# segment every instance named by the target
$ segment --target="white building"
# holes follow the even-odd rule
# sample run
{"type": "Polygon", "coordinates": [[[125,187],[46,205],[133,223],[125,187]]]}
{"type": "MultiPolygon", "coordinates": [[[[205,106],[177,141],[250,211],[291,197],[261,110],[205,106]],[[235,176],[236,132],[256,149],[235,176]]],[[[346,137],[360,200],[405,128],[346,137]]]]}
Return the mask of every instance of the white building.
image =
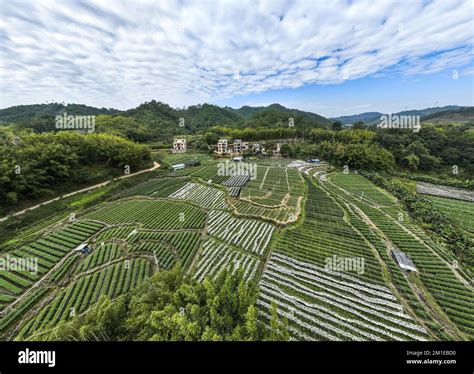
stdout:
{"type": "Polygon", "coordinates": [[[174,139],[173,144],[173,148],[172,152],[175,153],[185,153],[187,150],[187,146],[186,139],[174,139]]]}
{"type": "Polygon", "coordinates": [[[227,139],[222,139],[218,141],[217,146],[217,153],[221,154],[226,153],[228,153],[228,144],[227,139]]]}
{"type": "Polygon", "coordinates": [[[176,164],[171,166],[173,170],[173,171],[177,171],[178,170],[183,169],[185,168],[185,164],[181,163],[182,164],[176,164]]]}
{"type": "Polygon", "coordinates": [[[233,145],[233,153],[241,154],[249,150],[250,149],[250,145],[249,142],[244,142],[240,139],[235,139],[233,145]]]}

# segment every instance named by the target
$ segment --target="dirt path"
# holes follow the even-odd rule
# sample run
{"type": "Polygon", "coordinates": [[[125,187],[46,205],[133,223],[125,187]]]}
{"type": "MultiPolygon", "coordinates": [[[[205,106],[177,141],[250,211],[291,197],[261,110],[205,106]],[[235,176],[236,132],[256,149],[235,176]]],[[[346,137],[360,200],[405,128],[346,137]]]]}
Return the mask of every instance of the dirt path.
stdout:
{"type": "Polygon", "coordinates": [[[270,168],[271,167],[267,167],[267,169],[260,185],[259,189],[262,189],[268,173],[270,168]]]}
{"type": "Polygon", "coordinates": [[[98,184],[69,193],[38,204],[33,206],[17,212],[6,216],[0,219],[0,223],[1,222],[5,221],[11,217],[19,216],[25,213],[36,209],[42,206],[47,205],[55,201],[65,198],[73,196],[77,194],[90,191],[104,186],[110,183],[110,182],[127,178],[138,175],[143,173],[152,171],[160,167],[160,163],[154,162],[154,166],[151,168],[139,171],[135,173],[124,175],[98,184]]]}

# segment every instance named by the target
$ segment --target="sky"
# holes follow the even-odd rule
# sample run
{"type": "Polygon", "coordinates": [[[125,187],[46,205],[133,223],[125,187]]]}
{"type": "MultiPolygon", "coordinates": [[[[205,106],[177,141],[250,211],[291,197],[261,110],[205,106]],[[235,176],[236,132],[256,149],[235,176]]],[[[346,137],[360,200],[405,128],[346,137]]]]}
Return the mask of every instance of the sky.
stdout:
{"type": "Polygon", "coordinates": [[[416,1],[412,0],[334,1],[319,0],[223,1],[121,1],[117,0],[89,1],[34,1],[0,0],[0,108],[16,105],[55,102],[78,103],[99,107],[128,109],[150,100],[162,101],[174,107],[183,107],[204,102],[235,107],[246,105],[259,106],[275,103],[332,117],[371,111],[389,112],[447,105],[474,105],[474,0],[416,1]]]}

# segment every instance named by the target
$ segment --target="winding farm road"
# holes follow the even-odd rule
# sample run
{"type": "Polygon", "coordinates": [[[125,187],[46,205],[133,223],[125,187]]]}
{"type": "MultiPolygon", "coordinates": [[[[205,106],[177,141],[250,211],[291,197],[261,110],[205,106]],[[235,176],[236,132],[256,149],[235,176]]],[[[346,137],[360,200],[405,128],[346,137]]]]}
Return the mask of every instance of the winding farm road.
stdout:
{"type": "Polygon", "coordinates": [[[160,164],[154,161],[154,166],[148,169],[142,170],[135,173],[123,175],[124,176],[117,177],[101,183],[66,194],[38,204],[34,206],[27,208],[23,210],[6,216],[0,219],[0,223],[5,221],[11,217],[18,216],[32,210],[36,209],[40,207],[61,199],[76,195],[77,194],[90,191],[104,186],[108,184],[113,181],[127,178],[143,173],[152,171],[160,167],[160,164]]]}

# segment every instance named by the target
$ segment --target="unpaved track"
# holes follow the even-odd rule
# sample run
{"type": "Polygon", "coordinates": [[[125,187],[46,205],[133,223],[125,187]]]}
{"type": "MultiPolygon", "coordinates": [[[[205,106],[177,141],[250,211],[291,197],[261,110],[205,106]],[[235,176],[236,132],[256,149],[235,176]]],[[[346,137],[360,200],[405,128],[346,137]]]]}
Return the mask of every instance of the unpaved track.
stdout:
{"type": "Polygon", "coordinates": [[[143,173],[152,171],[160,167],[160,163],[154,162],[154,166],[151,168],[139,171],[135,173],[124,175],[95,185],[66,194],[38,204],[34,206],[27,208],[23,210],[9,215],[2,218],[0,218],[0,222],[5,221],[11,217],[18,216],[23,214],[29,211],[31,211],[40,207],[61,199],[76,195],[77,194],[93,190],[104,186],[108,184],[113,181],[127,178],[143,173]]]}

